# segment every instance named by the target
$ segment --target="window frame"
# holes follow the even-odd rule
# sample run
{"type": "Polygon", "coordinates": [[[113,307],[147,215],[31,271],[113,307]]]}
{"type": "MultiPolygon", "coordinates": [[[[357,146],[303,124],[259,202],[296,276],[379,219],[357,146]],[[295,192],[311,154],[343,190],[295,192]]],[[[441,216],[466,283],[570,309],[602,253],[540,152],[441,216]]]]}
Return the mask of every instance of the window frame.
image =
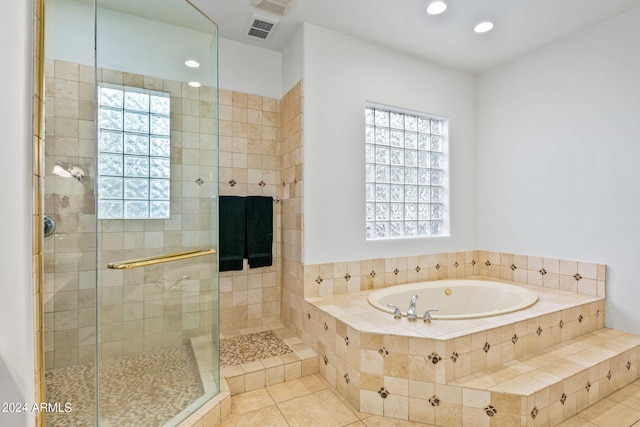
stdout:
{"type": "Polygon", "coordinates": [[[416,239],[426,239],[450,236],[449,171],[449,119],[444,116],[410,110],[373,102],[366,102],[364,122],[365,170],[365,241],[378,241],[416,239]],[[406,120],[407,116],[422,120],[422,129],[407,127],[406,120]],[[377,124],[375,120],[375,111],[381,111],[387,115],[387,123],[377,124]],[[392,113],[397,117],[402,114],[402,129],[391,124],[392,113]],[[439,122],[441,128],[440,133],[431,129],[431,121],[439,122]],[[440,150],[434,148],[431,143],[433,136],[440,140],[440,150]],[[382,143],[376,141],[376,129],[382,129],[381,136],[387,131],[386,142],[384,135],[379,139],[382,143]],[[437,154],[441,160],[440,168],[432,160],[432,153],[437,154]],[[407,170],[413,170],[412,174],[408,181],[404,178],[407,170]],[[432,188],[439,189],[439,197],[433,197],[432,188]],[[424,120],[429,120],[429,130],[425,133],[424,120]],[[386,232],[382,232],[377,224],[386,224],[386,232]],[[405,161],[407,151],[412,156],[408,165],[405,161]],[[407,134],[410,138],[410,147],[404,146],[407,134]],[[435,185],[432,180],[432,170],[437,178],[435,185]],[[428,233],[424,232],[425,222],[428,222],[428,233]],[[428,191],[428,201],[425,201],[424,191],[428,191]],[[428,204],[428,220],[424,210],[428,204]],[[398,149],[402,152],[399,165],[398,149]],[[397,141],[402,132],[402,143],[397,141]],[[393,149],[396,161],[392,160],[393,149]],[[428,147],[427,141],[419,139],[428,137],[428,147]],[[388,153],[384,154],[384,148],[388,148],[388,153]],[[373,121],[369,116],[372,109],[373,121]],[[377,165],[381,166],[379,175],[377,165]],[[436,228],[439,228],[439,233],[435,234],[436,228]],[[392,134],[396,142],[392,143],[392,134]],[[425,173],[429,178],[427,184],[425,173]],[[418,164],[418,156],[422,163],[418,164]],[[388,172],[385,178],[385,168],[388,172]],[[397,169],[402,169],[401,175],[397,169]],[[386,195],[383,187],[387,188],[386,195]],[[432,225],[436,221],[439,225],[432,225]]]}
{"type": "Polygon", "coordinates": [[[98,86],[97,118],[97,177],[98,183],[96,193],[98,204],[97,219],[169,219],[171,215],[170,201],[171,171],[171,93],[101,82],[98,86]],[[146,109],[127,106],[127,94],[142,94],[148,96],[146,109]],[[103,90],[121,91],[121,105],[110,104],[102,99],[103,90]],[[147,116],[144,120],[146,131],[127,127],[127,117],[137,116],[147,116]],[[127,208],[141,202],[146,205],[146,215],[144,209],[137,214],[129,214],[127,208]],[[111,122],[120,124],[115,126],[107,125],[108,120],[103,121],[103,112],[114,114],[118,119],[111,122]],[[108,215],[109,209],[103,206],[110,202],[116,209],[115,214],[108,215]],[[158,108],[154,111],[153,98],[162,100],[158,108]],[[136,138],[141,142],[142,152],[136,152],[136,138]],[[139,191],[146,192],[146,196],[135,196],[136,184],[139,191]],[[146,173],[135,172],[136,161],[143,172],[146,167],[146,173]],[[111,171],[107,159],[112,159],[114,165],[111,171]],[[154,122],[160,129],[159,133],[154,130],[154,122]],[[134,194],[127,195],[128,187],[134,194]],[[113,141],[107,141],[109,134],[113,141]],[[159,141],[161,145],[152,145],[159,141]],[[156,171],[161,171],[154,174],[154,164],[156,171]]]}

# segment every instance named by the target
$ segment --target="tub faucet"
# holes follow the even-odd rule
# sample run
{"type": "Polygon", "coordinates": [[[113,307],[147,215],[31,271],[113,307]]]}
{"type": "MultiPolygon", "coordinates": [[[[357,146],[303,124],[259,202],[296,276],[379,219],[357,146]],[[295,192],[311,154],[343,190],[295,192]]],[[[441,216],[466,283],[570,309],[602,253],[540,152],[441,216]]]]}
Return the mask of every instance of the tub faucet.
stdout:
{"type": "Polygon", "coordinates": [[[391,304],[387,304],[387,306],[394,308],[394,319],[400,319],[401,317],[401,312],[398,306],[391,304]]]}
{"type": "Polygon", "coordinates": [[[410,301],[410,305],[408,310],[407,311],[407,319],[410,321],[415,321],[417,320],[416,307],[416,302],[418,298],[417,294],[413,294],[410,301]]]}
{"type": "Polygon", "coordinates": [[[436,311],[440,311],[436,308],[432,308],[425,311],[423,318],[423,321],[426,323],[431,323],[432,318],[431,317],[431,312],[436,311]]]}

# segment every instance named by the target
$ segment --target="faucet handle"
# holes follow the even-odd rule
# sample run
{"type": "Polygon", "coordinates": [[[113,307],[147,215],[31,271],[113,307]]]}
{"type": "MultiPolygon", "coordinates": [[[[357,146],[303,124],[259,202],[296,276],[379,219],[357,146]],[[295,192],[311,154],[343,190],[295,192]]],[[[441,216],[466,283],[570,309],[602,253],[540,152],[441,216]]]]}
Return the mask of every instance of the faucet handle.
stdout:
{"type": "Polygon", "coordinates": [[[399,319],[402,317],[401,312],[398,306],[389,303],[389,304],[386,305],[388,306],[395,309],[393,315],[394,315],[394,319],[399,319]]]}
{"type": "Polygon", "coordinates": [[[424,322],[427,323],[431,323],[432,318],[431,317],[431,312],[438,311],[440,310],[436,308],[431,308],[433,309],[427,309],[424,314],[423,319],[424,322]]]}

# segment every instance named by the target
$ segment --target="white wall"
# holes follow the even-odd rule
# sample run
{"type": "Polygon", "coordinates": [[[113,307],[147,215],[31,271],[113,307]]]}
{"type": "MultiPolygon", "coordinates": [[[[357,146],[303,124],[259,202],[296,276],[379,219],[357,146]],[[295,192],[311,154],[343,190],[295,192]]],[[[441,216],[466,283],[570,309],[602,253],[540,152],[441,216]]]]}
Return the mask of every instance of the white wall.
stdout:
{"type": "Polygon", "coordinates": [[[304,24],[304,263],[316,263],[413,255],[476,249],[476,203],[475,78],[472,74],[454,70],[378,45],[311,25],[304,24]],[[367,101],[449,117],[450,133],[451,237],[386,241],[365,241],[364,108],[367,101]]]}
{"type": "Polygon", "coordinates": [[[638,255],[640,251],[640,57],[640,8],[481,75],[478,79],[478,246],[484,249],[607,263],[607,325],[640,334],[638,255]]]}
{"type": "MultiPolygon", "coordinates": [[[[209,67],[212,36],[206,33],[121,13],[113,10],[101,8],[98,14],[98,66],[107,68],[177,81],[197,81],[211,86],[213,73],[209,67]],[[197,70],[183,66],[185,59],[197,59],[201,65],[197,70]]],[[[219,88],[277,98],[282,97],[282,53],[236,42],[228,39],[218,38],[219,88]]],[[[86,35],[93,35],[93,8],[91,4],[75,0],[47,1],[46,57],[89,65],[94,63],[93,38],[86,35]]],[[[194,10],[194,19],[199,16],[194,10]]]]}
{"type": "MultiPolygon", "coordinates": [[[[33,10],[29,1],[0,2],[0,92],[2,96],[0,103],[0,131],[3,154],[0,158],[0,169],[4,181],[0,188],[0,200],[5,200],[5,206],[0,211],[0,223],[2,227],[2,237],[0,245],[0,404],[7,402],[34,403],[34,365],[31,269],[31,98],[33,10]]],[[[0,413],[0,425],[29,426],[35,424],[32,414],[14,414],[0,413]]]]}
{"type": "Polygon", "coordinates": [[[304,46],[303,42],[304,36],[304,29],[302,25],[291,39],[283,51],[282,56],[282,96],[283,96],[304,77],[304,46]]]}
{"type": "MultiPolygon", "coordinates": [[[[131,15],[100,7],[98,14],[97,33],[98,67],[185,82],[197,81],[204,85],[213,85],[214,70],[210,69],[211,55],[213,24],[210,34],[131,15]],[[188,59],[196,59],[202,66],[196,69],[186,67],[183,62],[188,59]]],[[[92,4],[74,0],[57,0],[46,2],[46,57],[89,65],[94,65],[94,13],[92,4]]],[[[201,15],[194,10],[185,14],[192,15],[194,21],[199,23],[201,15]]]]}
{"type": "Polygon", "coordinates": [[[240,43],[227,39],[219,38],[219,88],[280,99],[282,95],[281,81],[282,75],[281,67],[282,54],[274,51],[240,43]]]}

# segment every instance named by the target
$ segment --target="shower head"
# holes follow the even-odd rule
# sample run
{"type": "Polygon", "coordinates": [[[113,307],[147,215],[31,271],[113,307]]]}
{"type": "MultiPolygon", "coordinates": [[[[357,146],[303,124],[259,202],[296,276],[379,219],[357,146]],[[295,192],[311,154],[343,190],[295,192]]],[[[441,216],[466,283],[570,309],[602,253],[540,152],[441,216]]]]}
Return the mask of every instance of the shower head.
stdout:
{"type": "Polygon", "coordinates": [[[53,168],[52,173],[55,175],[65,178],[74,178],[79,181],[83,178],[85,174],[83,169],[77,166],[67,163],[65,168],[62,163],[62,162],[56,162],[53,168]]]}

